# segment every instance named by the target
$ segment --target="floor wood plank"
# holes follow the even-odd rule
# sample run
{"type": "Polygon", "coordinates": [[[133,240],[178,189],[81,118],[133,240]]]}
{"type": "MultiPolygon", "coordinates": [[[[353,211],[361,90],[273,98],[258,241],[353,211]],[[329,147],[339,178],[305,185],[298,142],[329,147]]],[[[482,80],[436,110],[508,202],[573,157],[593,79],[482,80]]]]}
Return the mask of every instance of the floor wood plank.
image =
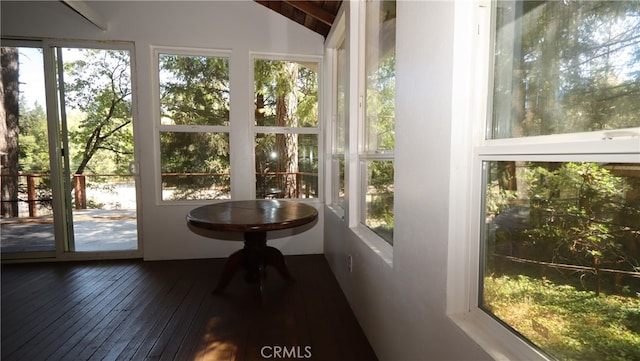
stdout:
{"type": "Polygon", "coordinates": [[[375,356],[326,262],[323,255],[286,256],[287,263],[297,282],[291,284],[283,281],[274,269],[268,269],[262,292],[257,285],[245,282],[241,273],[234,277],[222,295],[211,295],[224,264],[224,259],[218,259],[144,262],[140,260],[99,261],[20,264],[3,264],[1,283],[1,360],[223,360],[265,360],[265,356],[286,355],[288,359],[376,361],[375,356]]]}

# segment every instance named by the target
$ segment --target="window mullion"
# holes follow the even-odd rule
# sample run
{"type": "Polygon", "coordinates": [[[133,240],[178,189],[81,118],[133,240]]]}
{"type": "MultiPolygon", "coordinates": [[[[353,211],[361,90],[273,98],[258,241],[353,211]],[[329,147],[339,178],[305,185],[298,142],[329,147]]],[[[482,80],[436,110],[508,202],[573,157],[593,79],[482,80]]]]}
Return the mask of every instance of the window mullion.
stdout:
{"type": "Polygon", "coordinates": [[[389,151],[364,152],[359,154],[359,159],[364,160],[390,160],[390,161],[394,160],[394,154],[393,149],[389,151]]]}
{"type": "Polygon", "coordinates": [[[314,127],[280,127],[258,126],[253,126],[254,133],[264,133],[287,134],[319,134],[319,129],[314,127]]]}
{"type": "Polygon", "coordinates": [[[177,132],[202,132],[223,133],[227,133],[231,130],[229,126],[217,126],[195,125],[159,125],[157,129],[161,132],[166,132],[170,131],[177,132]]]}
{"type": "Polygon", "coordinates": [[[629,138],[627,139],[607,139],[583,141],[559,141],[541,143],[527,142],[526,139],[508,140],[503,140],[487,141],[477,148],[477,153],[481,155],[537,155],[588,154],[630,154],[637,153],[640,147],[638,138],[629,138]]]}

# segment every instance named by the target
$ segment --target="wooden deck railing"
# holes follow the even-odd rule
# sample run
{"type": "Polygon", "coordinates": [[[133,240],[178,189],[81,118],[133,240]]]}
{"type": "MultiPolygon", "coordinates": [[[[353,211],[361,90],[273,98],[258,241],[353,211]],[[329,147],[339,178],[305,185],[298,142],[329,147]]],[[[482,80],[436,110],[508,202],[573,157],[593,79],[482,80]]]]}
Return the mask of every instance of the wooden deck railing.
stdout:
{"type": "MultiPolygon", "coordinates": [[[[2,182],[7,178],[18,178],[18,183],[17,198],[13,199],[1,199],[2,204],[25,202],[28,204],[28,209],[29,217],[37,217],[37,204],[39,203],[51,201],[51,197],[39,198],[37,194],[37,184],[39,178],[51,177],[49,174],[42,174],[35,173],[31,174],[1,174],[2,182]],[[27,200],[22,200],[19,198],[21,193],[23,194],[26,192],[20,192],[20,188],[26,188],[27,200]],[[21,185],[20,178],[24,178],[26,183],[22,183],[22,187],[21,185]]],[[[5,207],[2,207],[3,212],[5,212],[5,207]]],[[[7,215],[10,216],[17,216],[15,215],[7,215]]],[[[16,211],[18,209],[16,205],[16,211]]]]}
{"type": "MultiPolygon", "coordinates": [[[[50,192],[46,192],[48,196],[42,197],[38,197],[38,179],[45,178],[51,178],[50,174],[29,173],[31,174],[2,174],[2,178],[18,177],[18,187],[17,198],[11,199],[2,199],[2,203],[16,203],[25,202],[28,206],[28,217],[38,217],[38,203],[47,203],[53,201],[50,192]],[[20,196],[26,194],[26,199],[20,199],[20,196]],[[24,181],[20,181],[22,177],[24,181]]],[[[74,203],[75,209],[87,209],[87,195],[86,188],[87,184],[86,177],[125,177],[128,175],[114,174],[73,174],[73,181],[74,203]]]]}
{"type": "MultiPolygon", "coordinates": [[[[19,186],[16,199],[3,199],[1,203],[15,203],[26,202],[28,206],[28,211],[29,217],[38,217],[38,203],[52,202],[51,195],[43,197],[38,197],[38,189],[39,179],[46,178],[50,178],[50,174],[35,173],[27,174],[19,173],[21,174],[2,174],[2,179],[13,177],[17,177],[19,186]],[[26,194],[26,199],[20,199],[20,196],[26,194]],[[19,179],[23,179],[22,183],[19,179]]],[[[265,187],[272,182],[267,182],[268,178],[291,175],[295,176],[295,187],[293,197],[298,198],[302,196],[308,197],[317,195],[317,182],[318,174],[309,172],[268,172],[262,173],[256,172],[256,180],[263,183],[265,187]],[[305,178],[315,178],[315,182],[305,181],[305,178]],[[315,183],[315,188],[311,185],[315,183]]],[[[126,177],[130,175],[114,174],[73,174],[73,182],[74,205],[75,209],[87,209],[87,177],[103,178],[108,177],[126,177]]],[[[182,176],[229,176],[229,174],[199,173],[162,173],[161,177],[182,176]]],[[[284,191],[285,186],[276,181],[273,187],[269,186],[268,188],[277,188],[284,191]]],[[[267,192],[263,191],[262,196],[267,196],[267,192]]],[[[271,192],[270,196],[275,196],[271,192]]],[[[275,197],[279,197],[276,193],[275,197]]]]}

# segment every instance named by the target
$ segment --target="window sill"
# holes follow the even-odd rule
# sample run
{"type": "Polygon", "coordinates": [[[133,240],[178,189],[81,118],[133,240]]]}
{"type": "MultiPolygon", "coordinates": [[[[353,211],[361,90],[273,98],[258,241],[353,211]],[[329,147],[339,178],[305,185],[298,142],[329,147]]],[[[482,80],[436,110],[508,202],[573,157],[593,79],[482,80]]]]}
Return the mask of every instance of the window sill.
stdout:
{"type": "Polygon", "coordinates": [[[336,204],[332,204],[327,206],[333,213],[343,221],[345,220],[345,213],[344,209],[340,206],[336,204]]]}
{"type": "Polygon", "coordinates": [[[389,267],[393,267],[393,247],[383,239],[366,227],[359,225],[351,228],[351,231],[369,248],[382,259],[382,261],[388,265],[389,267]]]}
{"type": "Polygon", "coordinates": [[[514,360],[549,361],[551,359],[514,334],[489,316],[478,310],[475,312],[468,312],[452,314],[449,315],[450,319],[459,327],[486,352],[495,360],[514,360]]]}

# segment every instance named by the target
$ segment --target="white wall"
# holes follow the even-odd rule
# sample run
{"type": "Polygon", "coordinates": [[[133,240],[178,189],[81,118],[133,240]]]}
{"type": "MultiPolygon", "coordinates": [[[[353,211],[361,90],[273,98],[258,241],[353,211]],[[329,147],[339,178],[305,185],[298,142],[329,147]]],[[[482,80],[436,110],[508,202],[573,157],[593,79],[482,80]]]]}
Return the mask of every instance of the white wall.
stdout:
{"type": "MultiPolygon", "coordinates": [[[[184,217],[195,204],[161,205],[156,201],[156,174],[160,172],[153,157],[156,151],[154,114],[156,105],[152,96],[152,57],[151,46],[168,46],[231,50],[230,66],[231,108],[231,123],[241,126],[233,128],[231,136],[251,144],[250,123],[253,118],[250,52],[262,52],[321,56],[323,52],[323,37],[252,1],[142,1],[138,2],[88,1],[88,5],[108,21],[108,31],[102,31],[58,1],[30,2],[1,1],[1,33],[3,37],[28,37],[64,39],[131,41],[135,43],[135,80],[137,87],[138,112],[136,119],[136,146],[139,158],[141,175],[140,227],[144,258],[149,260],[166,259],[224,257],[242,246],[241,242],[218,241],[197,235],[187,228],[184,217]]],[[[304,233],[292,236],[286,233],[275,234],[280,238],[269,243],[287,254],[322,253],[323,213],[315,227],[304,233]]],[[[233,160],[249,173],[253,166],[251,151],[232,152],[233,160]]],[[[254,183],[251,177],[236,177],[231,185],[236,189],[251,189],[254,183]]],[[[248,192],[233,193],[237,199],[251,198],[248,192]]]]}
{"type": "Polygon", "coordinates": [[[399,1],[397,5],[397,27],[395,189],[395,222],[392,266],[388,264],[353,232],[347,228],[345,223],[330,210],[325,210],[325,254],[371,344],[381,360],[488,360],[489,356],[447,317],[447,268],[449,225],[456,219],[449,219],[449,193],[463,190],[450,190],[450,152],[452,141],[451,127],[453,112],[452,106],[455,2],[451,1],[399,1]],[[348,270],[347,259],[350,254],[353,259],[352,273],[348,270]]]}

